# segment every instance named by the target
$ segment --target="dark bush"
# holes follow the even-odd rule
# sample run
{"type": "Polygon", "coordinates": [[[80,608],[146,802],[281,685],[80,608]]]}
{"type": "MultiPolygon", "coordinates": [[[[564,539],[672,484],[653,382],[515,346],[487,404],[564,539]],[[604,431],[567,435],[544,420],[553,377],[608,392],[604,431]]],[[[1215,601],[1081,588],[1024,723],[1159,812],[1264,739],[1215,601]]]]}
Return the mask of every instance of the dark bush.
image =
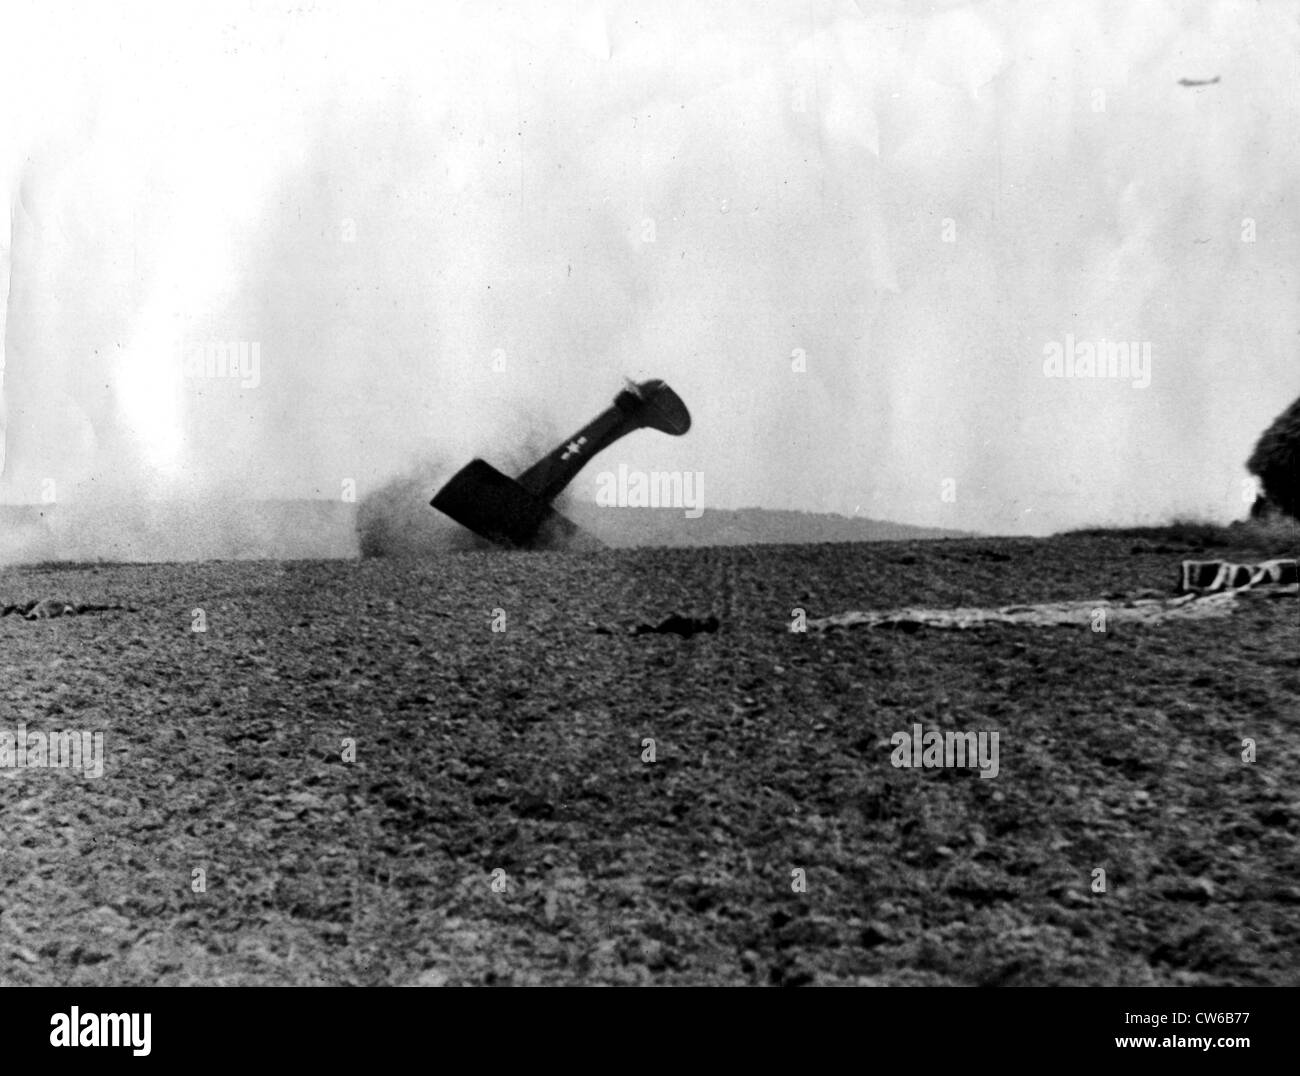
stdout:
{"type": "Polygon", "coordinates": [[[1300,519],[1300,398],[1297,398],[1263,433],[1247,463],[1248,470],[1259,478],[1266,498],[1273,506],[1293,518],[1300,519]]]}

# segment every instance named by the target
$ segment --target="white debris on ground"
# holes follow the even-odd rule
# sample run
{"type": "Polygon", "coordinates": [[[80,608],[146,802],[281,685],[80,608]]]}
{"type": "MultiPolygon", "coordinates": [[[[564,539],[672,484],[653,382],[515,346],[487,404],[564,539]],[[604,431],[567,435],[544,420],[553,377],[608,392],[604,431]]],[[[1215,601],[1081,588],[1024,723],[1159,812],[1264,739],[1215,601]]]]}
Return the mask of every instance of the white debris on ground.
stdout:
{"type": "Polygon", "coordinates": [[[14,604],[0,604],[0,617],[14,615],[26,620],[48,619],[92,613],[117,610],[135,612],[135,608],[114,604],[98,604],[74,603],[59,599],[47,599],[14,604]]]}
{"type": "Polygon", "coordinates": [[[1055,602],[987,608],[978,607],[943,609],[907,608],[882,611],[852,611],[807,621],[810,632],[859,627],[912,631],[923,627],[964,630],[999,624],[1035,626],[1081,625],[1090,627],[1104,617],[1104,623],[1155,623],[1171,620],[1194,620],[1230,616],[1240,596],[1249,594],[1300,595],[1296,560],[1274,560],[1255,565],[1235,565],[1224,562],[1184,562],[1179,589],[1191,591],[1172,598],[1144,598],[1118,602],[1106,600],[1055,602]]]}
{"type": "Polygon", "coordinates": [[[1180,593],[1195,593],[1199,594],[1265,587],[1277,587],[1287,593],[1297,592],[1300,587],[1300,561],[1289,559],[1276,559],[1252,564],[1238,564],[1220,560],[1206,561],[1182,561],[1179,588],[1180,593]]]}

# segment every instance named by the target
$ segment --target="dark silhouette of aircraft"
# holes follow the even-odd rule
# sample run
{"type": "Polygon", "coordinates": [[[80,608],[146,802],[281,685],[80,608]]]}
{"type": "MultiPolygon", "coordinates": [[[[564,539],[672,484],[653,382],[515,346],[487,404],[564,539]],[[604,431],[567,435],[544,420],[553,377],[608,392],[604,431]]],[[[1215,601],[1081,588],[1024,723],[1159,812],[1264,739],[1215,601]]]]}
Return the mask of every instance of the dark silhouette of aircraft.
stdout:
{"type": "Polygon", "coordinates": [[[663,380],[653,379],[638,383],[629,381],[607,409],[514,480],[477,457],[459,471],[432,497],[431,505],[480,536],[502,545],[523,549],[554,548],[591,549],[603,544],[556,511],[550,504],[591,458],[630,432],[647,426],[678,437],[688,431],[692,422],[685,404],[663,380]]]}

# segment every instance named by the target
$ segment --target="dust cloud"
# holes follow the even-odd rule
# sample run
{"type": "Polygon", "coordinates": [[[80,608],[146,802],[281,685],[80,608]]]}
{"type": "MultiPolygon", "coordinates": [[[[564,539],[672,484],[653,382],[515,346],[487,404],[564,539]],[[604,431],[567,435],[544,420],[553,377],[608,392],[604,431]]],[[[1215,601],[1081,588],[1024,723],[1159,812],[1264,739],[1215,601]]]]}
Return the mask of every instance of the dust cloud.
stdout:
{"type": "Polygon", "coordinates": [[[1085,524],[1240,518],[1254,500],[1244,462],[1261,430],[1300,389],[1294,276],[1297,235],[1296,21],[1284,7],[1243,3],[943,4],[924,12],[893,4],[651,4],[499,5],[490,9],[387,5],[217,3],[154,8],[43,5],[15,15],[0,85],[0,144],[11,212],[0,225],[4,454],[0,493],[9,517],[3,558],[354,555],[365,542],[424,542],[435,483],[475,455],[517,473],[522,445],[548,447],[608,404],[624,376],[665,378],[695,415],[689,437],[629,436],[574,482],[573,495],[590,501],[601,468],[705,472],[713,508],[752,506],[832,512],[972,531],[1037,534],[1085,524]],[[1122,341],[1150,359],[1145,376],[1100,376],[1085,354],[1122,341]],[[1071,356],[1056,377],[1045,363],[1054,350],[1071,356]]]}

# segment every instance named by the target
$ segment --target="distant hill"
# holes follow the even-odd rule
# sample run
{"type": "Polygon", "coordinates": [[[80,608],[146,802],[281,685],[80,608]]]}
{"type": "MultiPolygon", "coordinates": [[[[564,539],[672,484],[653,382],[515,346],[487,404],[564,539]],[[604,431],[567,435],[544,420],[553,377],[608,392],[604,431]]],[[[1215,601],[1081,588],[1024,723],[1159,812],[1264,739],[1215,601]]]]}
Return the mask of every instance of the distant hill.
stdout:
{"type": "MultiPolygon", "coordinates": [[[[358,556],[357,504],[318,500],[214,501],[145,502],[116,504],[0,505],[0,563],[27,564],[51,561],[137,562],[263,559],[332,559],[358,556]]],[[[969,537],[959,532],[836,515],[761,509],[707,510],[697,519],[686,518],[682,509],[602,507],[590,502],[573,502],[560,510],[609,547],[679,547],[886,541],[969,537]]],[[[419,493],[383,505],[380,548],[391,554],[426,555],[476,547],[478,540],[427,505],[419,493]]]]}
{"type": "Polygon", "coordinates": [[[970,533],[831,514],[749,508],[734,510],[706,509],[698,519],[687,518],[681,508],[625,508],[603,507],[590,502],[573,502],[561,509],[570,519],[610,546],[682,546],[774,544],[805,544],[835,542],[869,542],[970,537],[970,533]]]}

